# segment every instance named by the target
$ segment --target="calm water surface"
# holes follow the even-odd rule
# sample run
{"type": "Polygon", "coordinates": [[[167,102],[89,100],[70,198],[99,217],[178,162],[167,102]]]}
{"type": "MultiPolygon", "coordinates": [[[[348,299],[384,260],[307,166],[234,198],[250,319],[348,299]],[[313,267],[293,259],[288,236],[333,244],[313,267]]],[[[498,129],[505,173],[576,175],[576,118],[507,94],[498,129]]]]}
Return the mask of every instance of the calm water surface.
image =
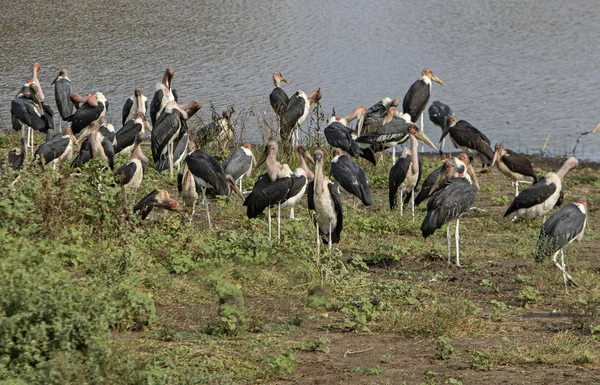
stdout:
{"type": "MultiPolygon", "coordinates": [[[[4,2],[0,18],[0,62],[3,70],[0,82],[0,128],[10,125],[10,102],[24,81],[31,77],[31,65],[37,61],[43,66],[39,76],[50,104],[55,107],[51,82],[61,68],[68,68],[75,91],[84,94],[101,90],[110,102],[109,118],[119,126],[122,104],[137,86],[150,98],[167,65],[176,68],[173,83],[184,103],[199,98],[206,116],[210,101],[220,110],[233,103],[238,111],[248,108],[271,113],[267,98],[272,88],[272,73],[279,69],[291,83],[282,87],[290,94],[299,88],[308,92],[320,87],[323,93],[322,106],[328,115],[335,106],[337,114],[344,115],[360,104],[370,106],[385,96],[401,98],[425,66],[447,83],[447,88],[434,84],[431,97],[448,103],[458,117],[469,121],[488,135],[493,143],[501,141],[510,149],[532,153],[539,150],[548,132],[552,134],[547,151],[554,155],[571,154],[579,133],[592,130],[600,120],[600,80],[598,43],[600,36],[600,14],[596,0],[562,1],[413,0],[381,3],[366,1],[193,1],[189,0],[157,1],[82,1],[4,2]]],[[[576,153],[580,158],[600,160],[600,135],[583,136],[576,153]]],[[[248,139],[260,140],[257,117],[247,120],[248,139]]],[[[425,130],[436,142],[441,132],[426,119],[425,130]]]]}

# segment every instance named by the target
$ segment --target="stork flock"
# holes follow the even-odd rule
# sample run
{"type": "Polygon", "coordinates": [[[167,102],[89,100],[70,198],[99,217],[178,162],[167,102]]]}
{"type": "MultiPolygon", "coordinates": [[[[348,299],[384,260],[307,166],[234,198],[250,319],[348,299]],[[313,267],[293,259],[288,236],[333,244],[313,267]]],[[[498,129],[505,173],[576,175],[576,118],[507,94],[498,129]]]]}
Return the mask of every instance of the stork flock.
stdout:
{"type": "MultiPolygon", "coordinates": [[[[267,209],[268,237],[272,239],[271,208],[277,207],[277,242],[281,243],[281,208],[290,207],[290,218],[295,218],[294,208],[307,194],[307,207],[314,212],[318,262],[321,255],[321,240],[330,249],[341,240],[344,220],[341,191],[349,192],[366,207],[373,204],[367,172],[352,158],[362,158],[375,166],[379,163],[376,154],[391,148],[392,165],[389,171],[389,204],[391,211],[399,206],[401,217],[409,203],[413,222],[416,207],[426,201],[426,215],[419,229],[425,239],[447,223],[448,264],[452,264],[451,222],[455,222],[455,264],[460,267],[459,224],[463,215],[472,210],[480,186],[473,165],[474,158],[480,159],[483,168],[496,166],[515,185],[515,197],[504,216],[516,220],[520,218],[543,218],[535,260],[541,261],[550,256],[563,275],[565,290],[575,281],[566,271],[563,248],[572,241],[582,239],[586,223],[586,198],[582,197],[559,210],[546,221],[546,215],[562,202],[562,182],[568,171],[578,165],[577,158],[569,158],[559,170],[539,178],[528,158],[496,144],[494,150],[485,134],[465,120],[457,120],[450,106],[435,100],[428,109],[430,121],[441,128],[440,153],[444,158],[440,166],[426,177],[422,175],[422,158],[418,148],[419,142],[438,150],[423,130],[423,116],[430,99],[432,82],[446,84],[426,68],[404,95],[401,112],[399,99],[385,98],[368,108],[358,106],[346,116],[336,116],[335,110],[322,134],[332,148],[331,175],[335,183],[324,172],[329,152],[319,148],[311,155],[300,142],[299,128],[309,115],[312,106],[323,97],[320,88],[308,94],[298,89],[290,98],[280,85],[288,80],[279,72],[274,73],[270,102],[278,122],[279,143],[272,139],[265,145],[260,161],[256,160],[249,143],[242,144],[223,162],[197,147],[217,140],[224,152],[235,139],[235,129],[231,120],[232,108],[201,129],[197,141],[191,137],[187,121],[203,107],[197,99],[183,106],[173,86],[174,68],[166,68],[150,102],[138,87],[124,103],[119,131],[107,120],[108,101],[100,91],[81,96],[73,92],[67,69],[61,70],[53,82],[59,118],[59,130],[55,129],[52,108],[44,103],[44,95],[38,75],[41,67],[36,63],[33,68],[33,77],[23,85],[11,104],[12,127],[22,133],[20,148],[11,149],[7,157],[14,171],[25,166],[27,153],[34,154],[34,161],[43,165],[51,163],[55,170],[63,159],[72,160],[71,167],[80,168],[92,158],[100,158],[112,171],[115,166],[115,156],[120,153],[131,154],[128,161],[114,172],[114,181],[127,189],[140,190],[150,160],[140,147],[150,133],[152,159],[157,172],[168,170],[172,178],[178,168],[177,187],[183,202],[192,209],[188,220],[193,220],[200,194],[206,211],[208,226],[212,228],[209,206],[209,195],[230,196],[235,193],[244,201],[248,218],[257,218],[267,209]],[[300,166],[294,170],[277,159],[280,142],[293,146],[300,166]],[[266,172],[258,177],[250,193],[245,197],[241,180],[266,163],[266,172]],[[454,158],[448,145],[447,157],[442,151],[447,136],[460,151],[454,158]],[[47,134],[46,140],[34,151],[34,130],[47,134]],[[396,161],[396,148],[407,142],[409,146],[399,148],[400,155],[396,161]],[[519,184],[532,184],[519,192],[519,184]],[[63,132],[62,121],[67,123],[63,132]],[[560,252],[561,262],[556,261],[560,252]]],[[[145,219],[154,207],[174,211],[180,210],[179,203],[164,189],[155,189],[133,207],[145,219]]]]}

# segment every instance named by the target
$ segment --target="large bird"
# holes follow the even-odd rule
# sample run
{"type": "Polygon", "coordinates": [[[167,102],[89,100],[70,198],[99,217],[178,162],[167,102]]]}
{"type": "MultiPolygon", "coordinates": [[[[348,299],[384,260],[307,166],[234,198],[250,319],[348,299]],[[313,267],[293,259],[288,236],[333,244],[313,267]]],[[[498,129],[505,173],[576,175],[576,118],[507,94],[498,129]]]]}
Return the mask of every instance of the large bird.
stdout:
{"type": "MultiPolygon", "coordinates": [[[[377,146],[391,147],[394,149],[393,153],[393,161],[395,164],[395,146],[409,139],[409,131],[419,140],[436,149],[435,145],[433,143],[422,131],[417,125],[406,120],[409,117],[404,115],[399,116],[395,113],[396,116],[388,123],[380,127],[377,131],[363,134],[355,140],[361,145],[361,148],[367,146],[377,146]]],[[[393,106],[390,110],[396,110],[393,106]]]]}
{"type": "Polygon", "coordinates": [[[220,118],[213,119],[213,121],[199,129],[199,141],[204,144],[211,145],[218,145],[223,154],[226,150],[228,143],[233,143],[233,139],[235,134],[233,123],[231,119],[231,114],[230,110],[223,110],[220,118]]]}
{"type": "Polygon", "coordinates": [[[145,138],[146,134],[146,130],[149,129],[149,123],[142,112],[140,110],[134,114],[134,119],[128,119],[122,128],[117,132],[116,132],[114,150],[115,154],[118,154],[122,152],[130,153],[133,149],[137,135],[141,133],[145,138]]]}
{"type": "Polygon", "coordinates": [[[72,133],[71,129],[67,128],[64,134],[58,133],[50,139],[39,146],[35,154],[35,159],[44,164],[52,163],[54,169],[56,169],[59,162],[63,159],[71,160],[76,139],[72,133]]]}
{"type": "Polygon", "coordinates": [[[62,132],[61,121],[67,121],[68,117],[72,115],[74,106],[69,96],[73,93],[71,80],[69,78],[67,69],[59,70],[59,74],[50,85],[54,85],[55,99],[58,111],[60,116],[59,123],[59,128],[62,132]]]}
{"type": "Polygon", "coordinates": [[[152,151],[153,160],[157,163],[163,158],[168,159],[171,178],[173,175],[173,160],[174,162],[173,152],[174,142],[180,140],[187,131],[187,127],[186,120],[195,114],[202,106],[200,102],[196,101],[184,106],[180,106],[176,101],[169,101],[166,105],[159,118],[154,125],[151,133],[152,151]]]}
{"type": "Polygon", "coordinates": [[[298,132],[300,126],[308,116],[311,107],[321,99],[322,95],[319,89],[307,95],[303,91],[299,90],[291,97],[282,115],[282,124],[280,128],[280,133],[282,141],[287,144],[291,138],[292,145],[296,146],[299,139],[298,132]]]}
{"type": "Polygon", "coordinates": [[[308,182],[315,177],[308,167],[306,161],[307,159],[313,163],[315,163],[311,155],[307,152],[305,147],[301,145],[302,146],[298,146],[297,153],[300,160],[300,167],[296,168],[291,176],[292,184],[284,202],[281,205],[281,207],[290,207],[290,218],[295,220],[295,206],[300,200],[304,196],[308,182]]]}
{"type": "Polygon", "coordinates": [[[387,96],[366,111],[363,124],[358,126],[357,134],[359,137],[362,133],[375,132],[383,125],[389,122],[393,117],[393,111],[389,111],[393,107],[398,107],[399,103],[398,99],[392,99],[387,96]]]}
{"type": "Polygon", "coordinates": [[[231,175],[236,182],[236,184],[239,183],[239,190],[243,192],[242,180],[244,176],[250,177],[252,170],[253,164],[256,164],[256,160],[252,152],[250,143],[245,143],[229,155],[229,156],[223,164],[223,168],[226,175],[231,175]]]}
{"type": "Polygon", "coordinates": [[[469,210],[476,198],[477,188],[472,182],[466,172],[458,170],[460,166],[453,159],[446,161],[444,170],[438,179],[447,181],[441,182],[437,190],[430,199],[427,205],[427,214],[421,226],[421,231],[424,239],[431,235],[445,224],[448,224],[447,229],[448,255],[448,264],[451,264],[451,240],[450,221],[456,220],[455,238],[456,246],[456,265],[460,267],[459,234],[459,224],[460,218],[465,212],[469,210]],[[455,177],[449,177],[448,174],[452,174],[455,177]]]}
{"type": "Polygon", "coordinates": [[[11,116],[12,126],[15,131],[23,130],[21,136],[27,136],[26,146],[33,150],[34,140],[33,130],[39,131],[46,134],[54,130],[53,112],[49,106],[42,102],[42,98],[40,92],[41,88],[34,81],[29,81],[25,90],[17,95],[11,102],[11,116]]]}
{"type": "Polygon", "coordinates": [[[317,257],[317,263],[320,263],[320,247],[321,239],[329,245],[331,251],[333,243],[339,243],[341,232],[343,228],[343,212],[340,197],[333,183],[325,175],[323,170],[324,156],[322,150],[316,150],[313,155],[315,166],[314,180],[308,186],[308,208],[315,211],[315,217],[314,222],[316,227],[317,257]]]}
{"type": "Polygon", "coordinates": [[[86,163],[93,158],[100,158],[107,162],[112,171],[114,167],[114,148],[111,140],[105,135],[106,131],[99,128],[98,122],[94,122],[89,135],[82,141],[80,148],[80,152],[71,164],[71,167],[81,167],[86,163]]]}
{"type": "Polygon", "coordinates": [[[143,152],[141,148],[141,144],[144,138],[144,136],[141,132],[136,135],[134,149],[128,162],[126,163],[115,172],[115,178],[119,184],[126,188],[131,188],[137,190],[139,189],[144,177],[144,171],[149,160],[143,152]]]}
{"type": "Polygon", "coordinates": [[[75,113],[67,118],[66,120],[71,122],[71,127],[73,134],[77,135],[93,123],[105,116],[107,109],[108,102],[104,95],[100,92],[96,92],[85,97],[75,94],[71,94],[71,100],[75,103],[80,104],[80,106],[75,113]]]}
{"type": "Polygon", "coordinates": [[[143,95],[140,88],[136,88],[133,95],[128,98],[125,103],[122,110],[122,125],[125,126],[128,121],[136,118],[138,113],[142,115],[146,120],[146,113],[149,108],[148,105],[148,101],[147,97],[143,95]]]}
{"type": "Polygon", "coordinates": [[[271,106],[278,117],[282,115],[290,99],[284,90],[280,87],[280,83],[283,82],[288,83],[284,76],[279,72],[275,72],[273,75],[274,88],[271,92],[269,97],[271,106]]]}
{"type": "Polygon", "coordinates": [[[497,143],[494,149],[496,149],[492,163],[492,168],[497,162],[498,169],[505,175],[511,179],[515,187],[515,196],[519,195],[519,183],[537,183],[537,176],[533,168],[531,161],[526,157],[507,149],[505,149],[502,143],[497,143]]]}
{"type": "Polygon", "coordinates": [[[352,138],[348,125],[351,121],[357,118],[359,119],[358,125],[360,128],[366,109],[359,105],[352,113],[345,117],[332,116],[330,119],[329,124],[323,131],[327,141],[332,147],[341,149],[353,157],[362,157],[376,166],[376,157],[371,147],[365,147],[363,150],[358,143],[352,138]]]}
{"type": "MultiPolygon", "coordinates": [[[[444,103],[436,100],[431,105],[428,110],[429,116],[430,121],[440,128],[443,131],[448,124],[448,119],[453,113],[450,107],[444,103]]],[[[445,138],[441,140],[440,154],[442,154],[445,142],[445,138]]],[[[448,144],[448,153],[451,157],[450,144],[448,144]]]]}
{"type": "Polygon", "coordinates": [[[334,157],[331,162],[331,175],[340,186],[347,192],[360,199],[365,206],[371,206],[372,204],[371,190],[368,178],[364,170],[348,156],[343,154],[342,150],[338,148],[334,152],[334,157]]]}
{"type": "Polygon", "coordinates": [[[10,149],[8,155],[8,160],[9,164],[13,170],[20,170],[23,166],[27,151],[26,138],[22,136],[20,139],[20,146],[10,149]]]}
{"type": "Polygon", "coordinates": [[[562,181],[564,177],[570,170],[578,165],[578,160],[573,157],[567,159],[557,173],[550,172],[531,186],[523,190],[519,195],[515,197],[504,215],[506,217],[514,214],[513,221],[521,217],[530,218],[545,217],[548,212],[554,208],[560,198],[562,187],[562,181]]]}
{"type": "MultiPolygon", "coordinates": [[[[185,158],[190,151],[188,149],[189,145],[193,143],[189,138],[189,134],[185,133],[178,141],[173,152],[173,167],[177,167],[180,172],[181,166],[184,162],[185,158]]],[[[155,169],[160,172],[169,169],[169,157],[163,156],[155,165],[155,169]]]]}
{"type": "Polygon", "coordinates": [[[172,89],[172,78],[174,75],[174,69],[170,67],[166,69],[161,82],[156,84],[156,90],[150,105],[150,115],[153,128],[163,111],[166,107],[168,103],[173,101],[177,102],[178,100],[177,95],[174,89],[172,89]]]}
{"type": "Polygon", "coordinates": [[[464,120],[457,121],[454,115],[450,115],[441,137],[440,141],[441,143],[448,134],[456,148],[460,148],[470,155],[477,155],[482,162],[482,166],[490,166],[494,156],[494,152],[490,146],[490,141],[485,134],[484,134],[468,122],[464,120]]]}
{"type": "Polygon", "coordinates": [[[418,153],[418,144],[417,140],[413,134],[409,133],[411,145],[410,149],[403,149],[403,154],[393,166],[390,170],[388,183],[389,189],[389,199],[390,209],[394,209],[396,205],[397,190],[400,188],[400,214],[402,217],[404,204],[403,193],[406,191],[410,195],[412,214],[412,219],[414,222],[415,193],[415,189],[421,178],[422,160],[418,153]]]}
{"type": "Polygon", "coordinates": [[[164,210],[175,211],[179,211],[179,203],[175,200],[171,199],[167,191],[165,190],[153,190],[135,205],[133,209],[134,213],[140,212],[141,218],[143,221],[149,215],[153,208],[156,208],[164,210]]]}
{"type": "Polygon", "coordinates": [[[217,195],[224,195],[228,196],[235,191],[243,200],[243,196],[235,185],[235,181],[229,176],[226,176],[222,167],[218,160],[199,149],[196,149],[188,154],[185,160],[187,166],[192,174],[197,177],[202,190],[203,200],[205,205],[209,227],[212,228],[208,204],[208,200],[206,196],[206,189],[210,187],[214,189],[217,195]]]}
{"type": "Polygon", "coordinates": [[[551,255],[555,266],[562,272],[564,281],[565,292],[568,292],[568,283],[576,285],[572,278],[566,271],[566,267],[564,259],[564,247],[568,244],[574,241],[580,241],[583,237],[587,219],[586,214],[587,199],[582,196],[575,202],[567,205],[556,212],[544,223],[539,236],[535,258],[537,262],[541,262],[547,257],[551,255]],[[559,251],[561,254],[561,263],[556,262],[559,251]]]}
{"type": "Polygon", "coordinates": [[[412,122],[416,123],[419,118],[421,119],[420,126],[423,130],[423,113],[429,100],[431,92],[432,81],[433,81],[445,87],[445,83],[435,75],[429,69],[425,68],[422,72],[420,78],[413,83],[405,95],[403,101],[403,112],[409,114],[412,122]]]}

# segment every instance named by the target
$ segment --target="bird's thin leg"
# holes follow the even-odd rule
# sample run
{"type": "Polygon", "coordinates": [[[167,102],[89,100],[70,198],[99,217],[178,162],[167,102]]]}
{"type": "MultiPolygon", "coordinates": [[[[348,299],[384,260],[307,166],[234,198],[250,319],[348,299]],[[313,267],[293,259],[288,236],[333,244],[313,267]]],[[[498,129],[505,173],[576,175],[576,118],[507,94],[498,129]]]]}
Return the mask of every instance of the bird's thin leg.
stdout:
{"type": "MultiPolygon", "coordinates": [[[[420,118],[420,122],[421,132],[424,133],[424,122],[423,117],[424,113],[421,113],[420,118]]],[[[424,150],[424,144],[425,143],[421,142],[421,152],[425,151],[424,150]]]]}
{"type": "Polygon", "coordinates": [[[354,194],[352,200],[353,198],[353,207],[356,208],[356,202],[354,194]]]}
{"type": "Polygon", "coordinates": [[[292,206],[290,210],[290,219],[295,219],[294,206],[292,206]]]}
{"type": "Polygon", "coordinates": [[[213,229],[212,228],[212,227],[209,210],[208,199],[207,199],[205,194],[206,188],[202,188],[203,195],[203,199],[205,203],[205,205],[207,217],[209,228],[213,229]]]}
{"type": "Polygon", "coordinates": [[[316,226],[316,234],[317,252],[317,266],[321,265],[320,264],[320,241],[319,226],[318,222],[315,222],[316,226]]]}
{"type": "Polygon", "coordinates": [[[457,267],[461,267],[460,263],[459,252],[459,220],[457,217],[456,222],[455,236],[456,248],[456,265],[457,267]]]}
{"type": "Polygon", "coordinates": [[[564,252],[562,248],[561,251],[561,263],[563,270],[563,276],[565,291],[565,293],[568,293],[568,281],[567,276],[565,263],[564,258],[564,252]]]}
{"type": "Polygon", "coordinates": [[[447,238],[448,256],[448,265],[451,265],[451,224],[450,221],[447,225],[447,238]]]}
{"type": "Polygon", "coordinates": [[[330,220],[329,225],[329,238],[328,236],[329,251],[333,250],[332,249],[332,223],[330,220]]]}
{"type": "Polygon", "coordinates": [[[515,181],[515,197],[519,195],[519,181],[515,181]]]}
{"type": "Polygon", "coordinates": [[[243,194],[243,185],[242,181],[243,177],[244,176],[240,177],[239,182],[239,189],[242,194],[243,194]]]}
{"type": "Polygon", "coordinates": [[[191,223],[195,214],[195,207],[197,200],[196,198],[193,203],[193,208],[190,218],[190,223],[191,223]]]}
{"type": "Polygon", "coordinates": [[[400,213],[402,217],[403,215],[403,188],[401,188],[400,191],[400,202],[399,200],[400,208],[400,213]]]}
{"type": "Polygon", "coordinates": [[[272,239],[271,221],[271,215],[270,204],[268,207],[268,236],[270,242],[272,239]]]}
{"type": "Polygon", "coordinates": [[[280,219],[281,205],[279,202],[278,206],[277,219],[277,228],[278,244],[280,244],[280,219]]]}
{"type": "Polygon", "coordinates": [[[53,170],[56,171],[57,167],[57,162],[55,161],[51,162],[53,163],[53,170]]]}
{"type": "MultiPolygon", "coordinates": [[[[446,138],[442,139],[441,147],[440,148],[442,152],[442,156],[443,154],[443,149],[445,144],[446,138]]],[[[448,147],[449,149],[449,146],[448,147]]]]}
{"type": "Polygon", "coordinates": [[[168,144],[168,153],[169,161],[170,177],[173,178],[173,143],[171,140],[168,144]]]}
{"type": "Polygon", "coordinates": [[[396,151],[396,146],[393,146],[392,149],[392,164],[395,164],[396,163],[396,159],[395,155],[396,151]]]}
{"type": "Polygon", "coordinates": [[[62,120],[60,116],[59,115],[58,121],[59,119],[59,132],[62,133],[62,129],[61,120],[62,120]]]}
{"type": "Polygon", "coordinates": [[[415,219],[414,213],[415,215],[414,207],[415,209],[414,201],[414,197],[415,195],[414,186],[412,190],[411,200],[412,218],[413,223],[415,219]]]}

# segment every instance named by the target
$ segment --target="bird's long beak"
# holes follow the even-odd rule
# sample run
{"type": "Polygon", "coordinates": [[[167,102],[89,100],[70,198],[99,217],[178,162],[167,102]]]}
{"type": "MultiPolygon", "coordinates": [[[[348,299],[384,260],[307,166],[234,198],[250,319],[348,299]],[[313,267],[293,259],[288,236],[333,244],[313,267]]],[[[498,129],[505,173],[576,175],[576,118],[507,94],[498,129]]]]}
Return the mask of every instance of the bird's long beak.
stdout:
{"type": "Polygon", "coordinates": [[[235,183],[228,180],[228,183],[230,187],[236,194],[237,195],[243,200],[245,200],[245,198],[243,194],[238,188],[235,184],[235,183]]]}
{"type": "Polygon", "coordinates": [[[449,132],[450,127],[448,126],[446,126],[443,131],[439,141],[440,144],[448,134],[449,132]]]}
{"type": "Polygon", "coordinates": [[[260,160],[257,162],[256,166],[257,168],[261,166],[266,160],[268,154],[266,148],[265,149],[265,150],[261,156],[260,160]]]}
{"type": "Polygon", "coordinates": [[[252,153],[252,159],[251,161],[254,167],[257,167],[257,161],[255,155],[254,157],[254,153],[252,153]]]}
{"type": "Polygon", "coordinates": [[[432,74],[431,79],[439,84],[443,86],[446,86],[444,82],[436,76],[437,75],[432,74]]]}
{"type": "Polygon", "coordinates": [[[480,186],[474,169],[470,163],[466,166],[467,170],[467,172],[470,176],[477,189],[480,190],[480,186]]]}
{"type": "Polygon", "coordinates": [[[311,164],[315,165],[315,162],[311,154],[307,152],[304,154],[307,160],[311,162],[311,164]]]}
{"type": "Polygon", "coordinates": [[[54,85],[56,81],[57,81],[60,76],[61,75],[57,75],[55,79],[52,81],[51,85],[54,85]]]}
{"type": "Polygon", "coordinates": [[[418,131],[416,131],[413,135],[419,140],[420,140],[431,147],[435,150],[437,151],[437,148],[429,138],[420,130],[418,131]]]}
{"type": "Polygon", "coordinates": [[[445,175],[446,169],[443,169],[438,176],[436,180],[430,189],[430,194],[431,194],[435,191],[445,178],[445,175]]]}
{"type": "Polygon", "coordinates": [[[600,131],[600,122],[595,128],[592,133],[594,133],[594,134],[600,131]]]}
{"type": "Polygon", "coordinates": [[[362,115],[358,118],[357,131],[357,136],[360,136],[362,131],[362,128],[364,124],[364,115],[362,115]]]}
{"type": "Polygon", "coordinates": [[[495,164],[499,157],[499,151],[497,150],[494,154],[493,160],[490,167],[494,167],[495,164]]]}
{"type": "Polygon", "coordinates": [[[283,82],[288,83],[289,84],[286,78],[282,76],[281,76],[280,80],[283,82]]]}

